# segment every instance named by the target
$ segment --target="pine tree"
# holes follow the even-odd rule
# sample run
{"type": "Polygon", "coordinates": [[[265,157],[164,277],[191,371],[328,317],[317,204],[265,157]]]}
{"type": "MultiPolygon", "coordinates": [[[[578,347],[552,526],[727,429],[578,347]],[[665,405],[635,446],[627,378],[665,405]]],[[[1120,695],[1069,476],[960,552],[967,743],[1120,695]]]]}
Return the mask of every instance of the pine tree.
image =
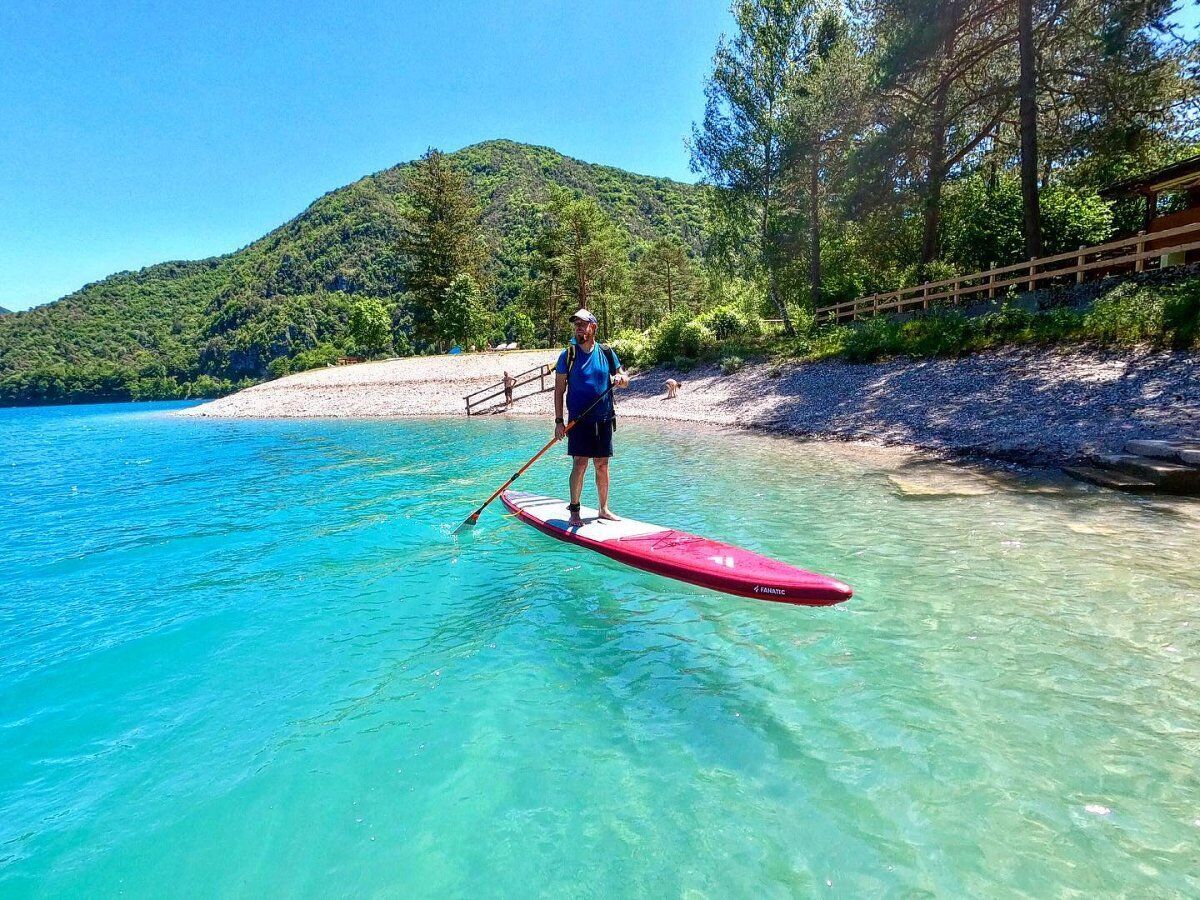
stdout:
{"type": "Polygon", "coordinates": [[[439,151],[431,149],[412,167],[406,183],[409,208],[400,246],[407,261],[406,286],[410,296],[414,331],[418,339],[430,344],[447,339],[437,325],[439,310],[451,285],[459,275],[468,275],[479,289],[486,289],[488,250],[481,226],[481,213],[471,192],[467,176],[439,151]]]}
{"type": "Polygon", "coordinates": [[[829,205],[843,191],[851,150],[866,124],[866,66],[849,34],[849,23],[834,9],[822,11],[816,19],[805,19],[804,55],[790,89],[788,103],[785,185],[796,206],[806,208],[808,237],[809,299],[813,308],[821,303],[821,252],[822,226],[829,205]]]}
{"type": "MultiPolygon", "coordinates": [[[[571,294],[578,308],[594,308],[599,314],[601,332],[606,335],[610,333],[610,305],[624,295],[628,281],[628,238],[623,229],[616,225],[593,198],[552,187],[547,210],[547,229],[542,240],[544,258],[548,261],[547,269],[559,282],[565,292],[571,294]]],[[[551,322],[552,334],[556,325],[551,322]]]]}
{"type": "Polygon", "coordinates": [[[942,190],[947,180],[987,149],[1001,125],[1010,117],[1016,91],[1017,27],[1015,3],[985,0],[870,0],[868,25],[878,66],[876,158],[886,158],[885,168],[897,183],[914,183],[923,203],[922,264],[938,259],[942,190]]]}
{"type": "Polygon", "coordinates": [[[644,327],[662,314],[669,316],[677,309],[691,310],[697,291],[697,279],[694,266],[682,241],[675,237],[659,237],[646,247],[640,256],[633,276],[637,307],[637,327],[644,327]]]}
{"type": "Polygon", "coordinates": [[[722,38],[715,53],[712,72],[706,88],[706,110],[702,125],[692,127],[692,169],[704,175],[707,182],[725,190],[716,193],[715,212],[733,234],[741,231],[753,220],[756,248],[752,257],[756,273],[764,279],[768,296],[784,323],[785,331],[791,334],[792,328],[781,284],[781,272],[786,263],[786,231],[779,184],[783,174],[784,117],[795,62],[801,55],[802,21],[813,5],[799,0],[734,0],[733,11],[738,30],[732,39],[722,38]]]}

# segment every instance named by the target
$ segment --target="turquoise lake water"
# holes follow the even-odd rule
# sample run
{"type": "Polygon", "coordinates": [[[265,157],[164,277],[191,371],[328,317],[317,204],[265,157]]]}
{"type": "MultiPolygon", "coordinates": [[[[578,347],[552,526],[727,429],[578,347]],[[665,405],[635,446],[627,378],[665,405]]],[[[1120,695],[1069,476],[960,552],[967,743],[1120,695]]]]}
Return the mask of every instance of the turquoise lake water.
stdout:
{"type": "MultiPolygon", "coordinates": [[[[863,451],[702,429],[622,423],[613,503],[618,512],[730,541],[845,580],[858,591],[849,604],[816,610],[726,597],[638,572],[544,537],[492,507],[469,538],[456,542],[451,529],[549,436],[545,424],[526,421],[218,422],[167,417],[167,404],[0,411],[0,460],[4,473],[0,582],[0,897],[229,896],[745,897],[1111,893],[1172,896],[1200,894],[1200,506],[1017,480],[965,497],[946,473],[863,451]],[[911,494],[912,481],[946,487],[951,494],[911,494]]],[[[557,451],[518,483],[526,489],[562,494],[567,462],[557,451]]]]}

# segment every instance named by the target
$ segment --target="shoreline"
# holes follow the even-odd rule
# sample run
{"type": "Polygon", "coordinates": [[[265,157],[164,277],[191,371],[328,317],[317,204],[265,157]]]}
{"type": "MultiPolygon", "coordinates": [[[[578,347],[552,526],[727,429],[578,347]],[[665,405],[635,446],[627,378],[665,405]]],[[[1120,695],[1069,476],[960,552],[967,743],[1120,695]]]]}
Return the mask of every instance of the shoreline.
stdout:
{"type": "MultiPolygon", "coordinates": [[[[1055,467],[1084,460],[1093,454],[1119,452],[1131,438],[1179,440],[1200,436],[1200,360],[1193,354],[1169,351],[1104,351],[1082,348],[1008,348],[955,359],[899,359],[876,363],[753,363],[727,376],[713,363],[685,372],[663,365],[634,375],[628,388],[617,393],[617,416],[649,420],[700,422],[766,432],[804,440],[847,441],[906,447],[945,457],[1055,467]],[[664,381],[672,376],[682,383],[677,400],[666,400],[664,381]]],[[[498,382],[504,369],[514,374],[557,359],[558,349],[406,358],[314,370],[269,382],[174,414],[183,416],[229,418],[342,418],[465,417],[464,396],[498,382]]],[[[553,418],[552,391],[523,396],[519,387],[512,410],[496,405],[475,414],[553,418]]]]}

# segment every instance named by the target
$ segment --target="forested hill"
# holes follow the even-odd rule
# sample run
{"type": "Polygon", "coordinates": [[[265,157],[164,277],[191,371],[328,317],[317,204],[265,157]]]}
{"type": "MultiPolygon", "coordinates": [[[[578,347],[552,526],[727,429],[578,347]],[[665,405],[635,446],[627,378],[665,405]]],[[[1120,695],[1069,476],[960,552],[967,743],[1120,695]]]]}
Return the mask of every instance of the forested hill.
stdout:
{"type": "Polygon", "coordinates": [[[1,307],[0,308],[0,315],[7,314],[11,312],[11,311],[5,308],[1,307]]]}
{"type": "MultiPolygon", "coordinates": [[[[405,353],[405,267],[399,244],[408,203],[406,179],[414,164],[406,162],[324,195],[297,217],[232,255],[191,262],[167,262],[135,272],[118,273],[50,304],[0,318],[0,404],[212,395],[266,375],[273,360],[289,360],[351,348],[345,335],[357,301],[378,298],[393,318],[397,352],[405,353]]],[[[503,141],[488,141],[447,155],[466,172],[479,204],[492,259],[491,301],[499,311],[516,303],[529,284],[542,208],[553,184],[592,198],[628,234],[630,248],[663,236],[676,236],[694,250],[700,246],[703,188],[570,159],[550,149],[503,141]]]]}

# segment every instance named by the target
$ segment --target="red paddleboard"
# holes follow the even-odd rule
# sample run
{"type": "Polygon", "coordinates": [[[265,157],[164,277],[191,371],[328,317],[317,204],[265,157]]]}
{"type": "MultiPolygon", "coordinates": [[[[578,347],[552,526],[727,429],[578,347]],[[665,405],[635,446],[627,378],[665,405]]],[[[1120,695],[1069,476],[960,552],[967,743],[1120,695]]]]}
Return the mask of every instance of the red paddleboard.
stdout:
{"type": "Polygon", "coordinates": [[[853,590],[842,582],[780,562],[744,549],[676,530],[628,519],[615,522],[599,519],[595,510],[582,508],[583,526],[569,529],[566,500],[508,490],[500,495],[505,505],[522,521],[555,538],[591,549],[615,560],[647,571],[721,592],[757,599],[803,605],[831,605],[850,599],[853,590]]]}

